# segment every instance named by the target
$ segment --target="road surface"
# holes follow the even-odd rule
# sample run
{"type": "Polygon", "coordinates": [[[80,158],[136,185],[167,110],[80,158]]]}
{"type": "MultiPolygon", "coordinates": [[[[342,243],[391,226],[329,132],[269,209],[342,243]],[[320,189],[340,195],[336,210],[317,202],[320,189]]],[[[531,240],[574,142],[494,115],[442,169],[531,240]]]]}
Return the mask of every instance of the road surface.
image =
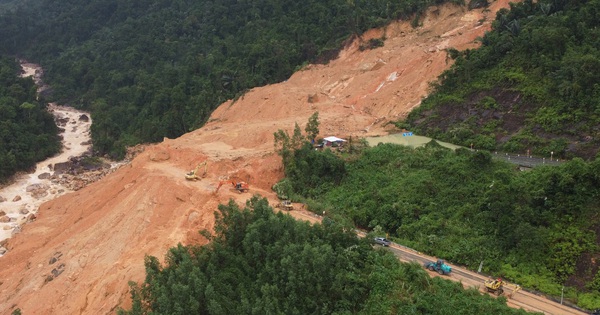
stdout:
{"type": "MultiPolygon", "coordinates": [[[[521,290],[508,299],[508,305],[515,308],[520,308],[532,312],[539,312],[545,314],[572,314],[583,315],[587,313],[581,311],[553,301],[541,296],[536,295],[532,293],[521,290]]],[[[484,293],[483,282],[489,278],[484,276],[448,263],[452,268],[452,273],[448,276],[440,276],[448,279],[462,282],[465,287],[473,287],[484,293]]],[[[426,262],[438,260],[437,259],[414,251],[414,250],[393,243],[388,249],[397,256],[401,261],[408,262],[416,262],[422,265],[426,262]]],[[[506,295],[510,295],[513,289],[508,286],[504,287],[506,295]]],[[[433,276],[439,276],[436,272],[428,272],[433,276]]]]}

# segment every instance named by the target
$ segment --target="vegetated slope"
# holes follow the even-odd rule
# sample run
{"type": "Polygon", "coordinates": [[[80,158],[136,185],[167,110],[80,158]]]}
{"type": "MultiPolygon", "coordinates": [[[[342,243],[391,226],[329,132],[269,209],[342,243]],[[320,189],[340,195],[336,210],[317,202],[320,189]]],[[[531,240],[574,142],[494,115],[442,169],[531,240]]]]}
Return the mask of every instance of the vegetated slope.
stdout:
{"type": "Polygon", "coordinates": [[[19,171],[24,171],[34,167],[36,163],[59,152],[60,146],[60,140],[58,136],[58,129],[51,114],[47,112],[43,102],[39,101],[36,94],[36,86],[31,78],[20,78],[21,69],[19,64],[12,58],[0,58],[0,184],[19,171]]]}
{"type": "Polygon", "coordinates": [[[556,167],[540,167],[524,173],[510,164],[493,160],[489,152],[472,152],[464,148],[454,151],[432,143],[421,148],[413,149],[407,147],[383,143],[373,148],[353,147],[354,155],[346,153],[341,158],[330,151],[315,151],[310,144],[295,152],[285,163],[286,179],[276,185],[293,200],[302,200],[318,213],[324,211],[337,222],[349,221],[351,226],[357,226],[387,235],[401,244],[475,270],[483,263],[483,272],[501,276],[528,288],[559,297],[565,288],[565,299],[588,309],[600,308],[600,276],[598,231],[600,226],[597,197],[600,192],[600,160],[587,163],[577,159],[556,167]]]}
{"type": "MultiPolygon", "coordinates": [[[[124,156],[125,146],[159,141],[164,137],[174,138],[203,125],[213,110],[222,103],[244,93],[247,89],[285,80],[300,66],[309,62],[324,62],[335,56],[344,41],[371,28],[383,26],[394,19],[410,17],[432,3],[420,0],[395,1],[379,0],[278,1],[186,0],[173,2],[152,0],[134,1],[101,0],[87,1],[65,1],[37,0],[0,16],[0,52],[27,58],[43,66],[46,71],[47,81],[53,88],[53,99],[90,111],[94,119],[92,134],[94,149],[101,154],[110,154],[115,158],[124,156]]],[[[368,45],[382,44],[376,40],[368,45]]]]}
{"type": "Polygon", "coordinates": [[[421,107],[409,115],[408,125],[417,132],[457,144],[491,150],[497,149],[524,154],[528,152],[549,157],[553,151],[554,157],[574,157],[593,158],[598,153],[600,134],[600,62],[599,19],[600,1],[542,1],[511,4],[511,10],[500,11],[491,31],[481,38],[482,45],[479,49],[453,53],[457,59],[454,67],[443,75],[435,92],[426,99],[421,107]]]}
{"type": "Polygon", "coordinates": [[[493,2],[489,13],[451,5],[435,7],[424,16],[423,26],[413,29],[408,22],[394,23],[385,29],[368,31],[362,40],[386,36],[385,46],[371,50],[359,50],[360,40],[354,41],[330,64],[308,66],[281,83],[253,89],[234,102],[225,102],[211,116],[206,126],[175,139],[164,139],[162,143],[150,146],[128,165],[83,189],[45,204],[40,208],[38,219],[8,241],[8,251],[0,260],[0,312],[7,313],[18,306],[26,314],[60,313],[105,314],[129,303],[128,280],[140,282],[144,279],[144,256],[148,254],[162,259],[168,249],[178,244],[205,244],[205,240],[198,234],[198,230],[212,228],[216,206],[232,198],[242,204],[250,196],[222,187],[217,195],[213,194],[219,180],[227,176],[236,176],[250,183],[251,194],[258,193],[275,202],[275,196],[270,187],[284,176],[280,158],[273,153],[273,133],[279,129],[293,128],[294,122],[304,123],[315,111],[319,111],[321,135],[358,136],[383,134],[386,123],[404,116],[426,93],[429,83],[450,65],[444,49],[450,47],[462,49],[474,46],[473,40],[489,28],[490,19],[498,8],[507,7],[507,2],[493,2]],[[208,176],[197,182],[185,181],[184,174],[204,160],[208,160],[208,176]]]}

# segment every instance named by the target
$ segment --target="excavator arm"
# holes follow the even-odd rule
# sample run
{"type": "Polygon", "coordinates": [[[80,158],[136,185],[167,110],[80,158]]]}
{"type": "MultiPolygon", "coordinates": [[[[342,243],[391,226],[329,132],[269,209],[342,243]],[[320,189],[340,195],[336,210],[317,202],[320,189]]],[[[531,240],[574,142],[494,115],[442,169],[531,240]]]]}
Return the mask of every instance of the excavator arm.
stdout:
{"type": "Polygon", "coordinates": [[[485,287],[489,293],[493,293],[499,296],[500,295],[504,293],[504,288],[509,288],[513,291],[511,293],[507,295],[508,298],[512,298],[517,292],[521,290],[521,288],[519,285],[513,284],[508,283],[500,279],[495,279],[493,280],[486,280],[484,283],[485,287]]]}
{"type": "Polygon", "coordinates": [[[215,193],[217,193],[221,186],[227,183],[231,183],[235,188],[235,183],[233,181],[229,180],[223,180],[225,181],[220,181],[215,191],[215,193]]]}
{"type": "Polygon", "coordinates": [[[508,287],[512,289],[512,291],[509,295],[508,293],[508,298],[512,298],[517,292],[521,290],[521,286],[517,285],[516,285],[505,283],[505,287],[508,287]]]}
{"type": "Polygon", "coordinates": [[[234,188],[236,190],[241,193],[249,190],[249,185],[245,182],[241,181],[229,180],[222,180],[224,181],[220,181],[215,191],[215,193],[217,193],[221,186],[228,183],[232,185],[234,188]]]}
{"type": "Polygon", "coordinates": [[[201,177],[205,177],[207,173],[207,162],[205,161],[203,162],[198,164],[195,169],[189,172],[185,175],[185,178],[189,180],[197,180],[201,178],[201,177]],[[201,166],[204,166],[204,171],[202,175],[200,177],[198,174],[199,169],[200,171],[201,166]]]}

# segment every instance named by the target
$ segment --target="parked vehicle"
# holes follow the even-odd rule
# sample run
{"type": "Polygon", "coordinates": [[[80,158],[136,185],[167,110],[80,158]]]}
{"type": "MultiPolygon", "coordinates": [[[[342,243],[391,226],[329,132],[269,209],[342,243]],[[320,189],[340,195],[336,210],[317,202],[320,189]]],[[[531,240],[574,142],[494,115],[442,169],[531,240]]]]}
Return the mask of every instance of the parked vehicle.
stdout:
{"type": "Polygon", "coordinates": [[[385,238],[381,237],[376,237],[375,239],[374,237],[374,242],[377,244],[381,245],[385,247],[389,246],[391,243],[390,241],[385,238]]]}
{"type": "Polygon", "coordinates": [[[451,267],[446,264],[444,260],[440,259],[439,259],[435,262],[428,262],[424,264],[424,268],[425,268],[431,271],[436,271],[441,275],[447,275],[451,273],[451,267]]]}

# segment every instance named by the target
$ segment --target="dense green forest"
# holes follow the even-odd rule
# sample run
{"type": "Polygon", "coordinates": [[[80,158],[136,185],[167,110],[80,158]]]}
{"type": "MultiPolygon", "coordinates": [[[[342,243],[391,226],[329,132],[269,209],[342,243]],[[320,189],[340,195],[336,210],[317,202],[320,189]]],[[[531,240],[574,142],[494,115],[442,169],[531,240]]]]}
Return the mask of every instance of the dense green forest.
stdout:
{"type": "Polygon", "coordinates": [[[554,151],[554,156],[593,159],[600,149],[600,1],[544,0],[536,1],[526,0],[520,3],[511,3],[511,9],[499,11],[492,30],[480,39],[482,46],[477,49],[460,52],[451,49],[447,52],[456,59],[454,66],[442,75],[430,94],[402,125],[420,134],[461,145],[490,150],[498,149],[511,152],[530,153],[547,156],[554,151]]]}
{"type": "Polygon", "coordinates": [[[334,221],[380,233],[386,233],[398,243],[448,260],[474,270],[483,262],[484,273],[509,279],[529,289],[560,297],[562,285],[566,285],[565,297],[587,309],[600,308],[600,250],[599,243],[600,223],[598,197],[600,193],[600,158],[588,163],[579,158],[558,166],[543,166],[524,172],[510,164],[493,159],[489,151],[451,150],[443,147],[433,141],[424,147],[415,149],[391,144],[381,144],[371,148],[358,141],[344,148],[344,152],[316,151],[297,127],[292,137],[281,131],[275,134],[276,146],[284,161],[286,178],[273,187],[280,196],[307,204],[310,210],[320,214],[324,211],[334,221]]]}
{"type": "Polygon", "coordinates": [[[69,1],[33,0],[17,8],[0,14],[0,53],[19,56],[42,65],[46,73],[46,81],[54,88],[53,99],[91,111],[94,121],[92,132],[94,148],[100,154],[110,154],[116,158],[124,156],[125,146],[143,142],[155,142],[167,137],[173,138],[201,126],[217,106],[229,99],[234,99],[250,88],[284,80],[307,62],[325,62],[334,56],[344,41],[373,27],[382,26],[394,19],[417,17],[424,8],[444,1],[409,0],[392,2],[385,0],[339,0],[317,1],[270,0],[252,1],[227,0],[175,1],[142,0],[134,1],[113,0],[69,1]]]}
{"type": "Polygon", "coordinates": [[[32,78],[20,78],[21,68],[18,62],[11,58],[0,58],[0,183],[4,182],[17,172],[31,169],[38,162],[59,152],[61,145],[57,127],[51,114],[47,112],[44,103],[37,100],[36,87],[32,78]]]}
{"type": "Polygon", "coordinates": [[[211,243],[204,246],[177,246],[168,252],[164,266],[154,257],[145,257],[146,279],[142,285],[131,283],[133,303],[131,310],[119,310],[120,314],[291,314],[514,314],[528,314],[524,311],[508,308],[504,297],[496,299],[480,293],[474,289],[464,290],[459,283],[439,278],[431,278],[419,264],[402,264],[388,251],[373,248],[366,239],[358,239],[356,235],[331,221],[314,225],[299,221],[281,213],[275,214],[265,199],[254,196],[242,210],[232,201],[227,205],[220,205],[214,235],[203,233],[211,238],[211,243]]]}

